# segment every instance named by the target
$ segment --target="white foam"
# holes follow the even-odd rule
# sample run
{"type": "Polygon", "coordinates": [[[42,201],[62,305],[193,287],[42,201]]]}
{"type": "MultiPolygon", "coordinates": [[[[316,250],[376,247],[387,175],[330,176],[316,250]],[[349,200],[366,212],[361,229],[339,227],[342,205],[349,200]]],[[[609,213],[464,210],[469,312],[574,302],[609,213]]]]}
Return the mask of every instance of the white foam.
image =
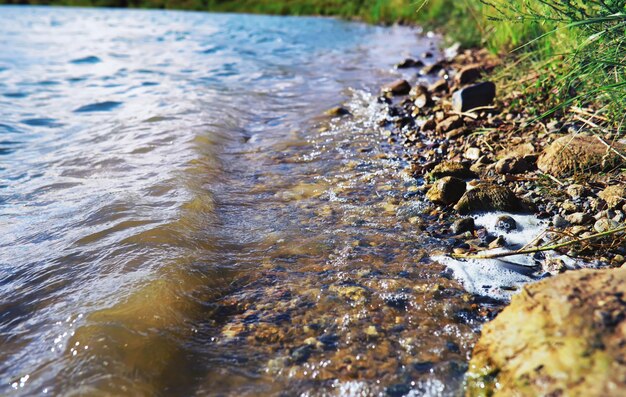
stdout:
{"type": "MultiPolygon", "coordinates": [[[[437,256],[432,259],[450,268],[455,278],[459,280],[468,292],[501,300],[507,300],[525,284],[535,281],[542,272],[539,268],[540,263],[534,259],[532,254],[516,255],[498,259],[477,259],[459,260],[446,256],[437,256]]],[[[493,253],[518,249],[534,241],[539,236],[543,235],[547,228],[547,223],[531,215],[520,215],[501,212],[492,212],[479,215],[474,217],[476,225],[484,227],[491,233],[495,235],[502,235],[506,240],[509,248],[499,248],[485,251],[481,253],[493,253]],[[517,222],[517,229],[507,233],[496,229],[497,219],[503,215],[511,216],[517,222]]],[[[565,262],[567,266],[575,267],[572,258],[546,253],[546,257],[557,257],[565,262]]]]}

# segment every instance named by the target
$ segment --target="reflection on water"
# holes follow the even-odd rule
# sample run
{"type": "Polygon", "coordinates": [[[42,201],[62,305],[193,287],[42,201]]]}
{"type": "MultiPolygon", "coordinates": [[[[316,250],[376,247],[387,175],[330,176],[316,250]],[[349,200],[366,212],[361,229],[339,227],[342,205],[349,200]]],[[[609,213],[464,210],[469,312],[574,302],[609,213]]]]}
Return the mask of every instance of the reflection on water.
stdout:
{"type": "Polygon", "coordinates": [[[393,75],[389,60],[424,51],[428,43],[408,29],[372,27],[327,19],[266,17],[179,12],[2,7],[0,11],[0,243],[0,392],[22,394],[202,395],[211,394],[250,395],[280,393],[366,395],[386,391],[437,395],[456,392],[482,315],[470,297],[437,266],[424,259],[433,242],[418,229],[420,204],[407,195],[413,184],[397,178],[401,163],[388,154],[376,118],[380,110],[366,94],[393,75]],[[353,115],[340,121],[320,117],[324,110],[347,99],[353,115]]]}

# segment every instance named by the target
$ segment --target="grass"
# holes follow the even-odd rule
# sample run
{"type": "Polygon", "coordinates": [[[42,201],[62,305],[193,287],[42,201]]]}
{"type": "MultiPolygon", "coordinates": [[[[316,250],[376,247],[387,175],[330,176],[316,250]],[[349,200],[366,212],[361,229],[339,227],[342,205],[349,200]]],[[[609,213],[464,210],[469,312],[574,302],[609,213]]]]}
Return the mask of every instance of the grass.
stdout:
{"type": "Polygon", "coordinates": [[[529,111],[538,117],[559,116],[570,106],[597,109],[609,120],[602,127],[622,131],[625,117],[623,110],[626,104],[626,0],[210,0],[0,0],[0,3],[16,3],[182,9],[291,15],[332,15],[378,23],[404,22],[420,24],[428,28],[443,29],[449,38],[466,46],[485,46],[495,52],[514,55],[514,67],[504,67],[498,75],[501,85],[506,86],[517,80],[524,80],[521,84],[529,111]],[[537,73],[537,78],[525,79],[530,73],[537,73]]]}

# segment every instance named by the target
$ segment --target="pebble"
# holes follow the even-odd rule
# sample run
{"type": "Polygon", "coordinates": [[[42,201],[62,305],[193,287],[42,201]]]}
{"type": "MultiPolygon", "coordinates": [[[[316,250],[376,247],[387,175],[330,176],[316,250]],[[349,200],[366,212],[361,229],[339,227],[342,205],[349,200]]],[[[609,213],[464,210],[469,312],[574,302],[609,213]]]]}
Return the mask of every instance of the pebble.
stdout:
{"type": "Polygon", "coordinates": [[[593,228],[594,226],[594,230],[598,233],[603,233],[610,230],[618,228],[621,224],[613,220],[605,218],[602,218],[595,222],[593,228]]]}
{"type": "Polygon", "coordinates": [[[467,232],[473,232],[475,228],[475,222],[473,218],[469,217],[465,217],[457,220],[454,222],[451,229],[454,234],[457,235],[467,232]]]}
{"type": "Polygon", "coordinates": [[[581,212],[577,212],[567,216],[566,219],[569,222],[574,225],[585,225],[589,224],[594,221],[594,218],[590,214],[581,212]]]}
{"type": "Polygon", "coordinates": [[[513,217],[507,215],[503,215],[497,218],[495,228],[504,232],[508,233],[512,231],[517,229],[517,223],[513,217]]]}

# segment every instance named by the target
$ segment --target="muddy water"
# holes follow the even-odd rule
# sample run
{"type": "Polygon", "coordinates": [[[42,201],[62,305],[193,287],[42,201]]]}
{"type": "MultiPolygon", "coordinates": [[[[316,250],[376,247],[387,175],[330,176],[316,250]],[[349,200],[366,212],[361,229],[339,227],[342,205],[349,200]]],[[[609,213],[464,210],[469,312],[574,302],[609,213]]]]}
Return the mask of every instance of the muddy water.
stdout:
{"type": "Polygon", "coordinates": [[[326,19],[147,11],[1,7],[0,12],[0,300],[0,390],[1,394],[110,395],[457,395],[468,357],[486,310],[428,256],[448,243],[422,211],[423,205],[414,195],[416,181],[402,178],[401,148],[387,142],[387,131],[379,124],[386,110],[370,96],[382,82],[398,76],[389,64],[405,55],[419,55],[434,44],[411,29],[374,27],[326,19]],[[322,115],[325,109],[345,101],[353,115],[334,119],[322,115]]]}

